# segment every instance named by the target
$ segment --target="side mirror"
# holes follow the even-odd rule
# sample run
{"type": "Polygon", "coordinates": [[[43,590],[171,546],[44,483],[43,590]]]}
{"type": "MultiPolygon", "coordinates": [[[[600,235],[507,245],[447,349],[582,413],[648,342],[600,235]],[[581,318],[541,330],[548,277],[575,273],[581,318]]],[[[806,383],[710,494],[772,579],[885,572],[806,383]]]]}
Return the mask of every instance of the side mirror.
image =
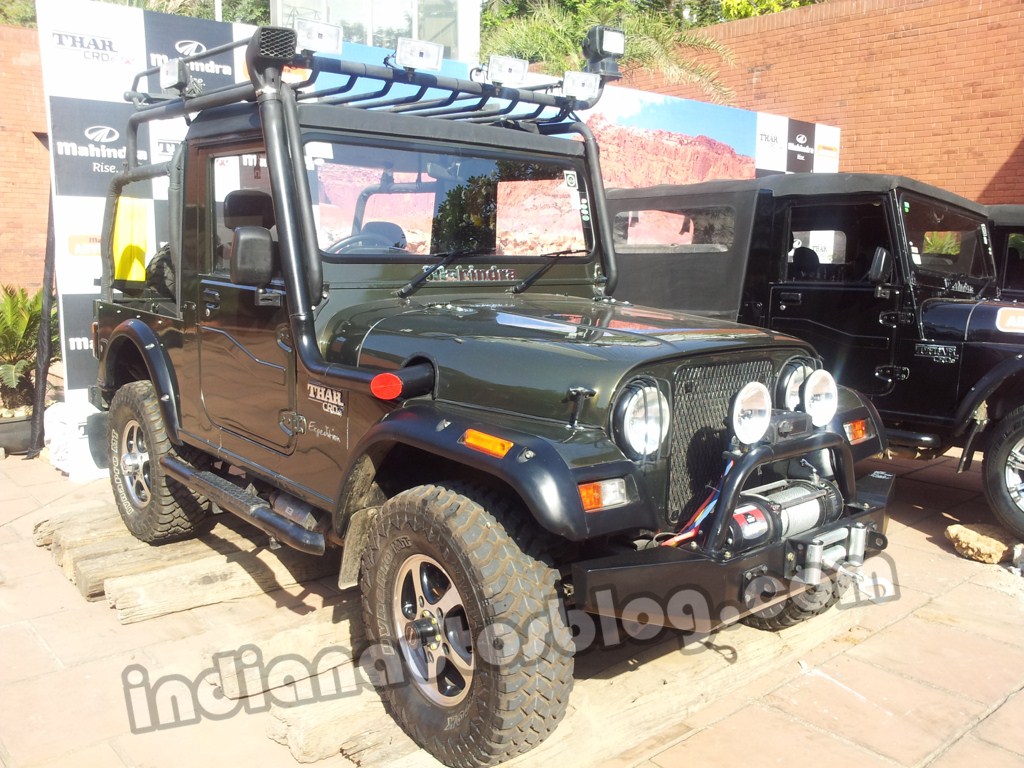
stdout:
{"type": "Polygon", "coordinates": [[[263,287],[269,284],[273,275],[273,243],[269,229],[257,226],[243,226],[235,229],[230,252],[230,276],[233,283],[257,287],[263,287]]]}
{"type": "Polygon", "coordinates": [[[875,285],[880,285],[890,281],[892,272],[892,257],[890,252],[882,246],[877,246],[874,252],[870,269],[868,273],[868,280],[875,285]]]}

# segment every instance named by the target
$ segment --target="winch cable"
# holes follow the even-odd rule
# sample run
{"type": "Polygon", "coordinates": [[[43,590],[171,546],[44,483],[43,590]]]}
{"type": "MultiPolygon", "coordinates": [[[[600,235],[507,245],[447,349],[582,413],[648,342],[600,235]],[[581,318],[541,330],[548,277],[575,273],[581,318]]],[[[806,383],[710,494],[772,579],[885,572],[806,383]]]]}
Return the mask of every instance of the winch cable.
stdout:
{"type": "Polygon", "coordinates": [[[675,535],[660,543],[661,546],[670,546],[674,547],[687,540],[694,538],[699,532],[699,526],[714,510],[721,493],[725,478],[734,465],[731,458],[727,463],[719,482],[708,497],[696,511],[690,521],[675,535]]]}

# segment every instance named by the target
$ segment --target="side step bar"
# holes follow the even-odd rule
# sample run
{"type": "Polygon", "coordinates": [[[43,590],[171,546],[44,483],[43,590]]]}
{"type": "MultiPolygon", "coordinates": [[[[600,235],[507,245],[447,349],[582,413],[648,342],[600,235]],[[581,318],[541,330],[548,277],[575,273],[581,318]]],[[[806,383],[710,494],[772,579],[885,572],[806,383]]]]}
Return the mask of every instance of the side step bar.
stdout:
{"type": "Polygon", "coordinates": [[[899,445],[916,448],[933,449],[937,449],[941,447],[942,443],[941,438],[936,434],[923,433],[887,428],[886,431],[889,443],[899,445]]]}
{"type": "Polygon", "coordinates": [[[202,494],[223,509],[254,525],[286,545],[303,552],[316,555],[323,555],[327,549],[323,532],[309,530],[278,514],[262,499],[245,491],[234,484],[209,471],[200,471],[173,457],[165,456],[160,459],[162,467],[168,475],[192,490],[202,494]]]}

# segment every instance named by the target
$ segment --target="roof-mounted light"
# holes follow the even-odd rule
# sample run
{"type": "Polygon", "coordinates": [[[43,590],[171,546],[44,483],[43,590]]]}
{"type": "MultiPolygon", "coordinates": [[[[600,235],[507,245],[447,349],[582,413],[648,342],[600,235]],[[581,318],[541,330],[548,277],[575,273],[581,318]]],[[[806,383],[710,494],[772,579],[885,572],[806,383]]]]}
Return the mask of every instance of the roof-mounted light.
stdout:
{"type": "Polygon", "coordinates": [[[394,60],[397,65],[409,71],[418,70],[429,70],[436,71],[441,69],[444,50],[444,46],[440,44],[408,38],[398,38],[394,60]]]}
{"type": "Polygon", "coordinates": [[[562,83],[562,91],[565,96],[572,97],[580,101],[588,101],[596,98],[600,94],[602,82],[600,76],[591,72],[565,71],[562,83]]]}
{"type": "Polygon", "coordinates": [[[341,54],[343,45],[343,27],[311,20],[298,18],[295,22],[295,27],[297,35],[297,50],[302,51],[306,50],[319,52],[341,54]]]}
{"type": "Polygon", "coordinates": [[[159,84],[162,91],[175,93],[182,96],[188,88],[191,78],[191,73],[185,61],[179,58],[166,60],[160,67],[159,76],[159,84]]]}
{"type": "Polygon", "coordinates": [[[487,71],[488,80],[495,85],[515,86],[521,84],[526,78],[529,64],[526,60],[508,56],[491,55],[488,62],[487,71]]]}
{"type": "Polygon", "coordinates": [[[598,75],[604,79],[617,79],[621,77],[617,61],[625,54],[625,33],[620,29],[602,26],[595,26],[590,28],[583,43],[583,53],[587,60],[586,71],[598,75]]]}

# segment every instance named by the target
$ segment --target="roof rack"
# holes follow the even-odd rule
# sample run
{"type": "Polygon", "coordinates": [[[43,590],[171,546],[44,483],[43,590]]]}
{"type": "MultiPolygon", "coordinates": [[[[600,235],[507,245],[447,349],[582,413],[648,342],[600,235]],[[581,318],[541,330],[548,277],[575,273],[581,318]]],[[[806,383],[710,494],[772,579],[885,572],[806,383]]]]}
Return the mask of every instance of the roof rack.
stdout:
{"type": "MultiPolygon", "coordinates": [[[[583,45],[588,61],[585,73],[566,73],[566,78],[538,86],[512,87],[484,80],[447,77],[400,64],[394,54],[387,56],[382,65],[363,64],[310,51],[295,52],[296,33],[288,28],[260,27],[250,39],[240,40],[143,70],[135,76],[131,90],[125,93],[125,99],[134,103],[139,112],[148,113],[144,121],[194,113],[207,107],[255,99],[254,82],[235,83],[205,92],[192,78],[188,64],[212,58],[244,46],[270,47],[285,69],[309,72],[306,80],[291,85],[299,101],[434,117],[492,125],[558,123],[570,118],[575,110],[587,109],[597,104],[606,81],[619,78],[616,61],[621,55],[623,39],[619,30],[603,27],[593,27],[583,45]],[[142,90],[143,81],[160,74],[161,89],[158,93],[142,90]],[[587,77],[588,94],[574,93],[569,86],[587,77]]],[[[486,74],[486,68],[477,68],[472,74],[486,74]]]]}

